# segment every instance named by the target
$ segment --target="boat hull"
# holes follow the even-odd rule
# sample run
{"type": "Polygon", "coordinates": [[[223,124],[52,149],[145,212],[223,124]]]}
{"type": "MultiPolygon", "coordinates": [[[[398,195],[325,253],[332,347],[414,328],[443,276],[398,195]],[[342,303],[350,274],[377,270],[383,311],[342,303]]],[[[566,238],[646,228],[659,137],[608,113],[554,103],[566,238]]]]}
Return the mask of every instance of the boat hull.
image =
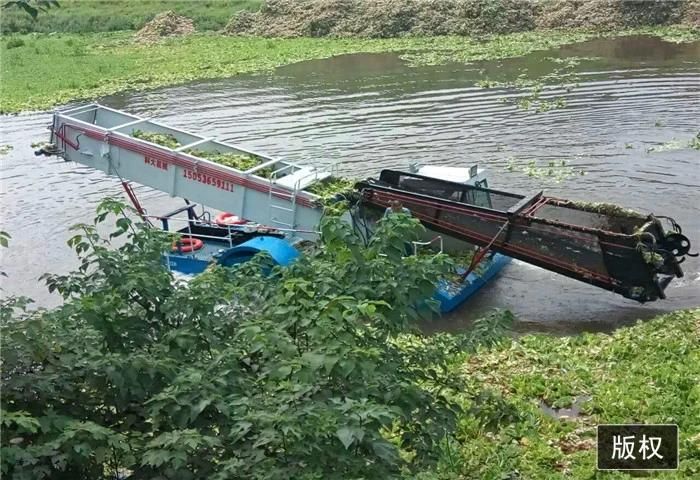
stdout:
{"type": "MultiPolygon", "coordinates": [[[[470,273],[461,284],[457,284],[444,280],[438,282],[435,294],[433,298],[440,303],[440,313],[447,313],[455,310],[476,294],[479,290],[500,273],[503,268],[512,260],[510,257],[499,254],[494,254],[488,259],[482,261],[476,271],[470,273]]],[[[463,274],[466,269],[458,269],[457,274],[463,274]]]]}

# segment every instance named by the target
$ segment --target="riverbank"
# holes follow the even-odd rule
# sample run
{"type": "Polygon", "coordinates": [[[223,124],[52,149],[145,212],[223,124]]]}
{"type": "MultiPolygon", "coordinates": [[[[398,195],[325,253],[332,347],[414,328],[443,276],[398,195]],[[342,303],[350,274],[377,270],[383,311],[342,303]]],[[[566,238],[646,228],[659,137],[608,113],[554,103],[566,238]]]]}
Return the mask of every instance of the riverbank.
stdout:
{"type": "MultiPolygon", "coordinates": [[[[543,335],[527,335],[466,357],[456,367],[468,380],[471,386],[465,398],[486,388],[487,394],[482,393],[481,404],[465,402],[466,411],[490,412],[491,423],[462,422],[454,443],[445,445],[438,470],[420,478],[519,478],[578,479],[591,478],[595,471],[595,425],[603,423],[674,423],[680,426],[680,467],[678,471],[658,475],[653,478],[697,478],[700,473],[700,349],[700,308],[667,314],[634,326],[621,328],[612,334],[589,334],[560,338],[543,335]]],[[[614,478],[629,478],[629,474],[619,473],[614,478]]]]}
{"type": "Polygon", "coordinates": [[[614,36],[646,34],[680,42],[700,39],[700,31],[686,26],[650,27],[613,32],[597,32],[582,30],[525,32],[487,37],[481,39],[458,37],[410,37],[383,39],[334,38],[313,39],[309,38],[275,39],[229,37],[211,34],[200,34],[187,37],[168,39],[154,45],[142,45],[132,41],[132,32],[52,35],[34,34],[5,37],[1,43],[3,89],[0,98],[0,113],[9,113],[47,109],[72,101],[85,100],[129,90],[140,90],[201,80],[230,77],[240,74],[266,70],[297,62],[352,53],[397,52],[411,64],[433,64],[454,61],[465,62],[521,56],[536,50],[543,50],[600,36],[614,36]]]}

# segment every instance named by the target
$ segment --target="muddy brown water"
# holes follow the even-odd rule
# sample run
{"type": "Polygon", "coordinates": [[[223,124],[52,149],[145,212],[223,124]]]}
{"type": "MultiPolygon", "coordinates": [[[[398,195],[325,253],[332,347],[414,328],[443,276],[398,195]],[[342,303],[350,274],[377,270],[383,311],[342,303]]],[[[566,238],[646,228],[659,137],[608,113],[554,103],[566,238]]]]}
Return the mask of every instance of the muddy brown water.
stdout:
{"type": "MultiPolygon", "coordinates": [[[[487,168],[491,187],[526,194],[543,188],[548,195],[579,200],[614,202],[630,208],[675,217],[696,247],[700,247],[700,150],[676,149],[647,150],[673,140],[688,141],[700,130],[700,42],[678,45],[648,37],[596,40],[509,60],[411,68],[395,55],[348,55],[291,65],[268,73],[107,97],[100,102],[112,107],[159,119],[165,123],[246,146],[295,161],[327,166],[336,165],[342,174],[360,177],[375,175],[383,168],[401,168],[413,163],[468,166],[477,163],[487,168]],[[567,107],[543,113],[520,110],[499,99],[517,97],[521,92],[506,88],[480,89],[474,83],[485,77],[509,81],[522,73],[537,77],[561,66],[548,58],[585,57],[576,68],[581,84],[569,92],[555,86],[545,89],[544,96],[564,95],[567,107]],[[588,174],[564,178],[559,184],[551,178],[530,177],[519,169],[507,171],[509,161],[522,166],[533,159],[540,165],[563,160],[588,174]]],[[[2,140],[15,148],[2,158],[2,229],[12,233],[11,249],[2,251],[3,294],[27,294],[48,307],[59,302],[36,279],[44,272],[65,273],[78,264],[66,244],[70,225],[91,220],[98,201],[108,195],[123,196],[117,179],[55,158],[34,157],[30,142],[45,139],[49,113],[2,117],[2,140]]],[[[517,329],[567,333],[585,330],[607,330],[667,311],[700,305],[700,261],[691,258],[683,265],[686,275],[667,288],[668,299],[643,305],[515,260],[462,309],[430,325],[430,329],[458,330],[493,307],[510,308],[518,319],[517,329]]],[[[149,188],[137,187],[137,192],[150,213],[162,213],[181,203],[149,188]]]]}

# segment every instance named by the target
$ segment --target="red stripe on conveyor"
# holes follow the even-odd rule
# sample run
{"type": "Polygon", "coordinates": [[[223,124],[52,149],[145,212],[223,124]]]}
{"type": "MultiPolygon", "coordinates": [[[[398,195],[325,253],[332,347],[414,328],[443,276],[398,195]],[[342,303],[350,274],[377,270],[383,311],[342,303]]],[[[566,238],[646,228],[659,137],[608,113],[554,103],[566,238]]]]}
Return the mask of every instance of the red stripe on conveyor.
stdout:
{"type": "Polygon", "coordinates": [[[433,208],[439,208],[442,210],[450,211],[475,217],[503,221],[507,216],[495,213],[481,212],[450,204],[443,204],[409,195],[405,195],[393,192],[388,192],[373,190],[373,194],[381,199],[382,197],[386,197],[390,199],[397,199],[407,201],[416,204],[433,208]]]}
{"type": "MultiPolygon", "coordinates": [[[[493,243],[507,253],[511,252],[536,259],[545,264],[561,268],[587,276],[594,278],[601,282],[606,283],[612,286],[619,285],[619,282],[611,277],[573,264],[564,262],[542,255],[535,251],[525,248],[502,242],[493,243]]],[[[443,221],[419,212],[413,211],[412,215],[420,219],[425,221],[472,238],[487,245],[493,238],[476,232],[458,225],[443,221]]],[[[379,199],[378,204],[384,207],[388,206],[391,199],[398,198],[402,198],[410,201],[410,202],[426,204],[430,203],[423,200],[417,202],[415,197],[383,192],[374,191],[373,193],[378,197],[384,196],[390,200],[385,200],[379,199]]],[[[451,210],[478,217],[483,216],[474,212],[459,210],[454,208],[451,210]]],[[[505,223],[508,217],[505,216],[497,217],[493,215],[487,215],[505,223]]],[[[434,204],[442,208],[444,207],[440,204],[434,204]]]]}
{"type": "MultiPolygon", "coordinates": [[[[162,149],[156,146],[147,145],[135,140],[131,140],[120,135],[114,135],[104,129],[92,128],[65,123],[64,125],[79,131],[87,136],[147,157],[192,170],[197,173],[206,174],[216,179],[232,183],[264,193],[272,192],[273,196],[289,201],[292,193],[287,190],[272,187],[268,184],[263,184],[252,180],[245,176],[235,174],[227,170],[221,169],[198,160],[191,160],[176,153],[162,149]]],[[[295,202],[306,207],[315,207],[314,201],[298,195],[295,202]]]]}
{"type": "Polygon", "coordinates": [[[527,216],[531,216],[545,204],[548,202],[549,198],[547,197],[541,197],[523,212],[523,215],[527,216]]]}
{"type": "MultiPolygon", "coordinates": [[[[574,271],[588,275],[601,281],[613,285],[617,283],[610,277],[578,266],[574,264],[564,262],[547,257],[529,249],[502,242],[493,242],[506,252],[510,251],[536,259],[543,263],[574,271]]],[[[479,234],[471,230],[446,222],[438,221],[431,219],[426,215],[416,214],[416,216],[431,223],[447,228],[453,231],[459,232],[466,236],[471,236],[478,239],[483,242],[489,242],[491,238],[479,234]]]]}
{"type": "MultiPolygon", "coordinates": [[[[493,214],[474,210],[474,207],[462,207],[454,205],[446,204],[419,198],[409,195],[404,195],[393,192],[389,192],[373,190],[373,195],[381,199],[385,197],[389,199],[397,199],[419,205],[462,214],[482,219],[504,221],[508,218],[506,214],[493,214]]],[[[576,233],[581,233],[595,235],[596,240],[607,245],[622,248],[634,250],[632,247],[611,242],[606,242],[599,240],[597,236],[598,230],[592,228],[561,222],[560,225],[570,227],[572,233],[564,231],[559,232],[560,235],[581,240],[583,239],[576,233]]],[[[548,233],[548,231],[538,226],[517,224],[517,227],[540,232],[548,233]]],[[[540,203],[540,207],[552,198],[546,197],[540,203]]],[[[610,232],[606,232],[610,235],[619,235],[610,232]]]]}
{"type": "Polygon", "coordinates": [[[52,130],[53,134],[62,141],[64,145],[64,150],[66,144],[73,148],[73,149],[77,151],[78,149],[78,144],[68,139],[65,135],[65,126],[62,126],[58,131],[56,130],[52,130]]]}

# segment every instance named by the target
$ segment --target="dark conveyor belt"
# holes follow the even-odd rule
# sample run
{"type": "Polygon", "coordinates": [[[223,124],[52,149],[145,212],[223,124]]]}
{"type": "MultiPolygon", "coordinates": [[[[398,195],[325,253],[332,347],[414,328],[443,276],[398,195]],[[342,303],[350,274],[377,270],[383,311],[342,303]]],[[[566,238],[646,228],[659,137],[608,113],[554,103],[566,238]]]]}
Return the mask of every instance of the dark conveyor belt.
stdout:
{"type": "Polygon", "coordinates": [[[640,302],[652,301],[665,297],[664,290],[673,278],[684,276],[680,264],[689,253],[690,243],[676,222],[667,217],[647,216],[612,205],[579,203],[543,196],[542,192],[527,196],[435,179],[401,171],[383,170],[379,180],[369,179],[358,183],[356,187],[361,193],[361,206],[365,215],[380,216],[391,201],[398,200],[430,229],[617,293],[640,302]],[[670,231],[665,230],[662,220],[669,224],[670,231]]]}

